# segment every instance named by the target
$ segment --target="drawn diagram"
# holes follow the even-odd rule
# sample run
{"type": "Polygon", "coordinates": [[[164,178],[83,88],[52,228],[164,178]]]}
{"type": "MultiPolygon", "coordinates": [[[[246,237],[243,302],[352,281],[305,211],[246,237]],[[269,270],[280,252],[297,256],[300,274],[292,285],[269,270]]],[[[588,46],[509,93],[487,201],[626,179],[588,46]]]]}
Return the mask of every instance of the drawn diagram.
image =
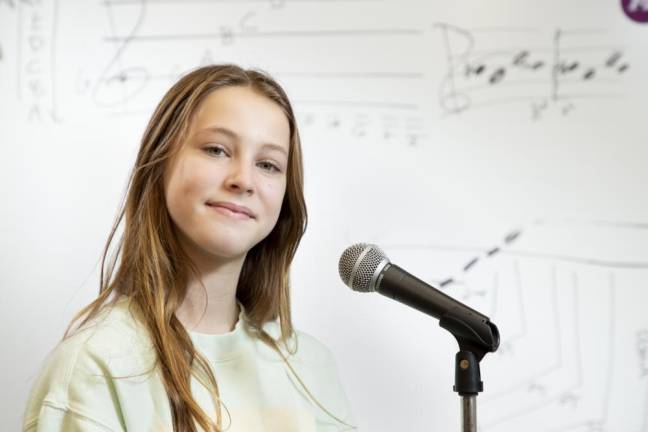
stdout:
{"type": "Polygon", "coordinates": [[[632,71],[632,59],[625,48],[603,29],[502,27],[466,28],[450,23],[414,24],[414,16],[401,13],[397,5],[378,0],[366,0],[386,19],[374,21],[360,14],[352,24],[335,19],[341,12],[348,13],[353,0],[320,3],[318,7],[305,10],[301,2],[272,0],[237,2],[111,0],[78,3],[53,1],[49,2],[18,2],[11,6],[17,22],[18,45],[17,98],[26,104],[29,121],[64,121],[74,113],[85,112],[111,116],[148,115],[163,92],[179,77],[199,65],[224,62],[267,65],[268,71],[291,90],[296,110],[304,125],[342,131],[351,138],[401,142],[415,147],[429,135],[427,119],[439,108],[444,116],[506,104],[524,104],[531,119],[538,120],[553,110],[566,117],[581,105],[597,100],[622,99],[624,78],[632,71]],[[445,56],[446,70],[439,76],[438,61],[418,62],[401,49],[406,45],[413,52],[430,52],[433,41],[433,56],[445,56]],[[321,10],[316,26],[297,25],[304,13],[316,14],[321,10]],[[79,14],[74,12],[81,4],[90,21],[79,22],[79,14]],[[438,75],[438,106],[430,92],[438,75]],[[68,34],[83,25],[84,34],[68,34]]]}
{"type": "MultiPolygon", "coordinates": [[[[387,24],[357,23],[350,27],[336,20],[334,14],[307,28],[296,24],[304,12],[300,2],[280,1],[232,2],[108,0],[93,2],[61,2],[17,3],[13,9],[17,23],[19,63],[17,98],[29,105],[27,119],[36,122],[52,119],[63,121],[78,112],[108,116],[148,115],[165,90],[181,76],[200,65],[231,62],[246,65],[264,64],[266,69],[297,96],[290,97],[305,127],[318,127],[344,132],[346,138],[394,140],[416,146],[425,135],[418,88],[425,80],[424,71],[397,71],[387,59],[368,53],[385,40],[419,40],[423,31],[414,27],[387,24]],[[369,57],[367,64],[344,61],[345,57],[369,57]],[[85,15],[84,22],[79,22],[79,6],[85,15]],[[83,38],[79,37],[77,28],[83,28],[83,38]]],[[[325,7],[344,10],[349,0],[325,7]]],[[[385,2],[370,0],[381,8],[395,7],[385,2]]]]}
{"type": "Polygon", "coordinates": [[[624,96],[622,89],[623,78],[631,66],[623,46],[613,44],[603,29],[554,29],[551,33],[535,28],[496,27],[471,30],[444,23],[436,25],[442,37],[448,70],[439,88],[439,103],[445,114],[456,114],[469,110],[513,103],[523,103],[528,105],[532,119],[540,119],[549,108],[558,109],[562,115],[568,115],[580,100],[619,98],[624,96]]]}
{"type": "MultiPolygon", "coordinates": [[[[142,126],[165,91],[182,75],[200,65],[230,62],[252,68],[261,65],[288,90],[304,138],[322,145],[311,169],[310,193],[318,197],[314,213],[334,235],[341,235],[331,220],[351,231],[375,232],[365,213],[385,209],[373,206],[396,197],[401,204],[411,200],[416,221],[428,203],[450,204],[448,213],[440,212],[438,220],[451,226],[446,235],[464,235],[453,220],[465,217],[464,201],[480,211],[499,211],[485,196],[490,185],[497,202],[514,203],[516,212],[570,207],[574,214],[594,214],[609,204],[620,215],[644,217],[647,211],[642,196],[645,129],[638,119],[645,110],[645,57],[636,38],[638,25],[624,17],[619,3],[607,7],[591,1],[586,15],[572,2],[507,2],[486,7],[479,2],[400,2],[381,0],[40,0],[0,0],[0,69],[6,89],[2,109],[18,127],[7,128],[4,141],[13,145],[7,161],[21,184],[56,186],[47,175],[60,172],[82,175],[97,162],[96,155],[120,155],[112,149],[134,135],[135,124],[142,126]],[[95,124],[110,132],[87,142],[95,124]],[[528,122],[509,123],[512,114],[521,114],[528,122]],[[622,21],[608,21],[608,10],[617,11],[622,21]],[[548,9],[540,18],[526,11],[548,9]],[[534,207],[526,210],[508,194],[534,207]]],[[[539,220],[512,231],[493,244],[380,244],[408,264],[418,262],[429,273],[418,275],[491,317],[501,330],[502,346],[482,363],[485,391],[479,398],[478,420],[482,431],[648,432],[648,290],[648,224],[539,220]]],[[[378,219],[384,228],[411,229],[408,211],[393,206],[378,219]]],[[[115,185],[111,176],[102,176],[102,186],[115,185]]]]}
{"type": "Polygon", "coordinates": [[[456,264],[457,271],[450,275],[428,275],[427,279],[453,297],[465,302],[491,318],[498,325],[502,338],[500,349],[482,361],[482,376],[486,389],[479,399],[479,430],[502,432],[522,430],[574,432],[597,431],[645,432],[648,427],[648,317],[645,313],[648,296],[645,283],[648,277],[648,224],[638,224],[535,221],[528,228],[511,231],[500,243],[489,248],[469,248],[452,245],[386,245],[385,249],[416,260],[441,261],[445,258],[456,264]]]}
{"type": "Polygon", "coordinates": [[[58,4],[58,0],[54,1],[11,4],[11,10],[16,14],[18,38],[17,43],[17,58],[16,95],[17,99],[23,102],[27,108],[27,117],[28,121],[58,120],[55,112],[56,70],[54,66],[56,31],[56,19],[58,4]]]}

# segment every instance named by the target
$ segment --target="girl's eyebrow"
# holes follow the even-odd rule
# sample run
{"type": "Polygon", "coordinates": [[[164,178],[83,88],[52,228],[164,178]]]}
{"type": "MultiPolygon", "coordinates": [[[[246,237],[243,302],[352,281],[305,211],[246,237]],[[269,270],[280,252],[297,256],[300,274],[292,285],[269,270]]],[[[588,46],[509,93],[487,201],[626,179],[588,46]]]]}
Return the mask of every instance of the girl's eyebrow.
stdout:
{"type": "MultiPolygon", "coordinates": [[[[233,131],[229,129],[223,127],[217,126],[212,126],[203,129],[202,131],[210,132],[215,133],[221,133],[230,137],[235,140],[239,140],[239,136],[233,131]]],[[[271,143],[264,143],[261,148],[270,148],[279,151],[287,156],[287,152],[284,147],[277,144],[271,143]]]]}

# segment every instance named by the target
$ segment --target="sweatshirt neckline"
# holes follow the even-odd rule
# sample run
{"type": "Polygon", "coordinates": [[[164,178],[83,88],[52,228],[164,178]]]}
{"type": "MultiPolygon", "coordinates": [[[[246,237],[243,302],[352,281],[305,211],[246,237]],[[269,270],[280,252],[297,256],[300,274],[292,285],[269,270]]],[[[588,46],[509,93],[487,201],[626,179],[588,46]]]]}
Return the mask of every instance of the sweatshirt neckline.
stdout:
{"type": "Polygon", "coordinates": [[[196,348],[212,362],[223,362],[240,357],[244,352],[245,342],[247,338],[244,323],[246,319],[246,314],[243,305],[237,300],[239,307],[239,314],[234,327],[230,332],[218,334],[210,334],[187,330],[196,348]]]}
{"type": "MultiPolygon", "coordinates": [[[[239,310],[239,314],[234,327],[230,332],[219,334],[212,334],[196,332],[186,329],[187,332],[195,347],[211,362],[215,363],[227,361],[241,357],[244,353],[246,343],[250,338],[246,330],[247,315],[243,304],[237,299],[239,310]]],[[[116,301],[119,305],[127,308],[129,298],[123,298],[116,301]]]]}

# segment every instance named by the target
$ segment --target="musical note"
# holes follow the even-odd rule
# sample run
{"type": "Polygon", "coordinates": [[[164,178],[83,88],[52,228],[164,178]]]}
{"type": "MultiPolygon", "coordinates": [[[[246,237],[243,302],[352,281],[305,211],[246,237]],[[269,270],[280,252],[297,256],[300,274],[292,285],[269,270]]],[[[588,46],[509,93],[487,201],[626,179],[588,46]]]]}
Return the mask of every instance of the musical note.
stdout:
{"type": "Polygon", "coordinates": [[[334,116],[330,116],[327,122],[327,125],[332,128],[336,128],[340,127],[341,121],[338,116],[332,115],[334,116]]]}
{"type": "Polygon", "coordinates": [[[382,133],[382,138],[386,141],[390,141],[395,135],[395,130],[398,126],[398,117],[391,115],[384,115],[381,117],[382,133]]]}
{"type": "Polygon", "coordinates": [[[420,138],[418,135],[414,134],[408,134],[408,145],[414,147],[418,145],[418,142],[420,138]]]}
{"type": "MultiPolygon", "coordinates": [[[[93,90],[92,96],[94,100],[98,105],[107,106],[121,105],[133,98],[143,90],[150,79],[151,75],[146,68],[139,66],[127,67],[123,67],[121,63],[121,59],[124,52],[130,45],[134,36],[138,33],[146,15],[146,4],[139,4],[139,8],[136,14],[133,15],[134,21],[128,34],[124,39],[119,41],[109,61],[100,74],[93,90]]],[[[106,4],[107,12],[110,17],[112,13],[110,8],[110,4],[106,4]]]]}
{"type": "Polygon", "coordinates": [[[365,137],[367,134],[367,126],[369,122],[366,115],[358,115],[356,117],[351,130],[353,136],[359,138],[365,137]]]}
{"type": "Polygon", "coordinates": [[[530,393],[538,395],[545,395],[548,389],[544,386],[540,385],[536,383],[531,383],[527,386],[527,390],[529,394],[530,393]]]}
{"type": "Polygon", "coordinates": [[[565,406],[569,406],[572,408],[576,408],[581,398],[579,395],[573,392],[567,392],[560,396],[559,401],[560,405],[565,406]]]}
{"type": "Polygon", "coordinates": [[[439,86],[439,103],[445,114],[457,114],[470,109],[520,102],[530,104],[532,120],[540,119],[549,106],[568,99],[568,104],[560,104],[557,108],[560,114],[567,115],[575,109],[574,98],[617,97],[607,92],[611,85],[617,84],[615,78],[629,70],[629,64],[621,50],[601,38],[601,32],[592,31],[555,29],[552,37],[537,37],[544,32],[530,28],[510,28],[483,29],[475,31],[444,23],[436,24],[444,44],[447,67],[445,75],[439,86]],[[510,41],[515,32],[515,46],[511,47],[510,41]],[[583,40],[591,44],[583,47],[583,40]]]}
{"type": "Polygon", "coordinates": [[[234,34],[230,26],[220,26],[220,36],[222,44],[223,45],[230,45],[234,43],[234,34]]]}
{"type": "Polygon", "coordinates": [[[540,60],[534,62],[530,62],[529,59],[530,54],[528,50],[523,50],[513,57],[513,63],[512,61],[513,66],[523,68],[534,70],[537,70],[543,67],[546,64],[540,60]]]}
{"type": "Polygon", "coordinates": [[[531,105],[532,113],[532,117],[535,121],[541,117],[543,111],[544,111],[548,108],[548,104],[546,99],[544,99],[538,102],[532,102],[531,105]]]}
{"type": "Polygon", "coordinates": [[[122,104],[135,97],[143,90],[151,78],[150,74],[144,67],[131,67],[120,70],[118,68],[114,73],[103,78],[94,89],[93,97],[96,103],[108,106],[122,104]]]}
{"type": "Polygon", "coordinates": [[[566,115],[570,113],[574,108],[574,104],[570,102],[568,102],[562,107],[561,111],[563,115],[566,115]]]}
{"type": "MultiPolygon", "coordinates": [[[[604,65],[608,68],[614,68],[621,58],[622,57],[622,53],[618,51],[614,51],[610,56],[606,61],[604,65]]],[[[618,65],[617,70],[618,73],[622,73],[626,71],[628,69],[629,65],[627,63],[623,63],[618,65]]]]}
{"type": "Polygon", "coordinates": [[[270,5],[272,9],[279,9],[284,7],[285,6],[286,0],[269,0],[270,5]]]}

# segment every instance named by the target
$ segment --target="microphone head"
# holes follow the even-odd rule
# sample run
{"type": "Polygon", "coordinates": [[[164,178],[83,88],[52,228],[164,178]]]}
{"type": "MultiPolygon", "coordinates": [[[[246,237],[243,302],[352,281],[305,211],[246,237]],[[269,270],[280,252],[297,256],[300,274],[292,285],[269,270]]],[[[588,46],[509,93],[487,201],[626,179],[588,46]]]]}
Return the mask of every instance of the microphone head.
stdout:
{"type": "Polygon", "coordinates": [[[365,243],[358,243],[347,248],[340,257],[338,268],[341,279],[348,286],[355,291],[364,292],[370,292],[375,291],[376,280],[385,265],[389,264],[389,260],[381,249],[376,245],[365,243]]]}

